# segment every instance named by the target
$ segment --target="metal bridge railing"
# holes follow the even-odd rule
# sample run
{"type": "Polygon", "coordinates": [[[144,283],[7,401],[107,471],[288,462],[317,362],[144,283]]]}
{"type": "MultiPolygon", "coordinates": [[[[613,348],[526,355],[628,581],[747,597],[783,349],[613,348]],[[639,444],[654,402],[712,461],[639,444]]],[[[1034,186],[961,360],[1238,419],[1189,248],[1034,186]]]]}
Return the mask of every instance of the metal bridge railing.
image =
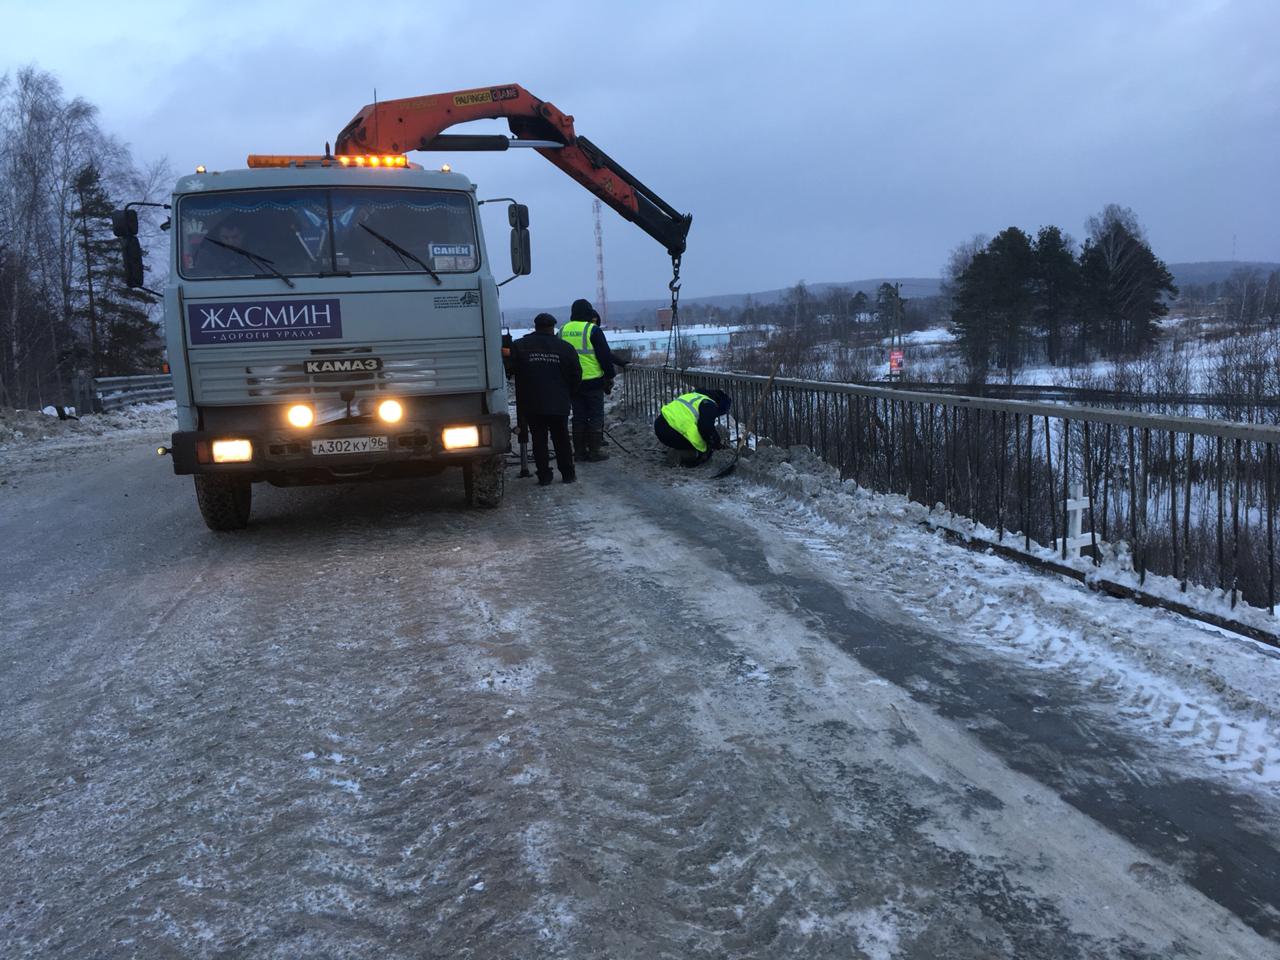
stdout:
{"type": "Polygon", "coordinates": [[[980,384],[898,381],[884,385],[899,390],[1020,401],[1085,404],[1096,407],[1116,407],[1163,414],[1194,411],[1225,415],[1221,419],[1257,421],[1276,420],[1275,413],[1259,416],[1260,411],[1274,411],[1280,408],[1280,395],[1255,395],[1119,391],[1100,388],[1029,384],[988,383],[980,384]]]}
{"type": "Polygon", "coordinates": [[[831,382],[776,379],[765,397],[766,376],[632,365],[628,369],[624,408],[629,415],[655,417],[660,406],[688,388],[718,388],[731,394],[742,429],[758,401],[754,432],[784,446],[803,445],[863,487],[893,493],[973,519],[996,532],[997,543],[1010,542],[1029,554],[1041,544],[1060,544],[1064,561],[1070,554],[1068,494],[1078,485],[1091,504],[1083,530],[1095,565],[1106,555],[1129,560],[1141,583],[1148,573],[1176,577],[1185,593],[1188,583],[1221,590],[1233,609],[1241,598],[1274,614],[1276,598],[1275,536],[1279,427],[1056,404],[955,396],[831,382]]]}

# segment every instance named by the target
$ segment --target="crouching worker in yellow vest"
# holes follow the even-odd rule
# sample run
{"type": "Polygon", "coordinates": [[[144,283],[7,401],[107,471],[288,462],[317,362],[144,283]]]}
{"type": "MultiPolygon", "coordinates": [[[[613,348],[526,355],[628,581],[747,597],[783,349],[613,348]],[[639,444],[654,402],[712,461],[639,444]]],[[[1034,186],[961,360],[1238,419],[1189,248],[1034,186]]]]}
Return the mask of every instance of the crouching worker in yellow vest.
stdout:
{"type": "Polygon", "coordinates": [[[713,451],[725,447],[715,425],[716,418],[728,413],[732,405],[730,396],[723,391],[711,389],[704,392],[692,392],[684,394],[662,407],[654,423],[655,434],[661,443],[681,453],[681,463],[685,466],[697,466],[710,460],[713,451]]]}

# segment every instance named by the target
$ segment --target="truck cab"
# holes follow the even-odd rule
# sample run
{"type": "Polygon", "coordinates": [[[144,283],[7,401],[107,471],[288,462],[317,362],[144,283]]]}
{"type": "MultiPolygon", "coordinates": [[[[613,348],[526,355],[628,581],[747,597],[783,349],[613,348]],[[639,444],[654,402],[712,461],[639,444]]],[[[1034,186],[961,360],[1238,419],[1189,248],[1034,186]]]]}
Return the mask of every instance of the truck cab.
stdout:
{"type": "MultiPolygon", "coordinates": [[[[471,504],[495,507],[502,499],[504,457],[510,442],[497,284],[485,247],[474,186],[464,175],[412,165],[402,157],[251,158],[248,169],[196,173],[179,179],[171,201],[169,281],[164,291],[164,318],[179,424],[170,448],[175,473],[193,475],[202,516],[212,530],[234,529],[248,524],[253,482],[290,485],[425,475],[458,466],[471,504]]],[[[528,273],[527,210],[511,206],[513,273],[528,273]]]]}

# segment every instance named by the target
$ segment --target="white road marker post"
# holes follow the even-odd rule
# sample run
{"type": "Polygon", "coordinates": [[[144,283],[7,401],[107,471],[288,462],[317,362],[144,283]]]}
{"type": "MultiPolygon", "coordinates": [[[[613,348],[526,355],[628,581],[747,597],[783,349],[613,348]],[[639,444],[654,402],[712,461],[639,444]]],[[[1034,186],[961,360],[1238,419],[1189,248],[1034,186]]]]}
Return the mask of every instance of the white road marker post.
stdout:
{"type": "Polygon", "coordinates": [[[1065,538],[1054,540],[1055,551],[1059,552],[1062,558],[1078,560],[1082,548],[1092,544],[1091,536],[1082,534],[1084,510],[1091,508],[1091,500],[1083,496],[1082,484],[1076,483],[1071,485],[1066,503],[1067,515],[1067,529],[1065,538]]]}

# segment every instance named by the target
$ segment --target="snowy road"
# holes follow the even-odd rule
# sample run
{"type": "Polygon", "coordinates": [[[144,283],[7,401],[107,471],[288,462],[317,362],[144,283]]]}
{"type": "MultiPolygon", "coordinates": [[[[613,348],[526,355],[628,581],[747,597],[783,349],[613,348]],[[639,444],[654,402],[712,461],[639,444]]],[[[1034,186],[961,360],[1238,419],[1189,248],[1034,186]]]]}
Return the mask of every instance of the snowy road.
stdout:
{"type": "MultiPolygon", "coordinates": [[[[910,601],[909,572],[886,588],[861,552],[743,479],[719,487],[623,457],[580,468],[581,484],[540,489],[513,479],[502,511],[464,512],[457,479],[288,491],[257,487],[254,527],[239,535],[211,535],[199,521],[192,490],[141,442],[99,442],[8,473],[0,497],[0,956],[493,957],[1280,958],[1280,805],[1271,753],[1217,768],[1195,738],[1148,741],[1126,682],[1094,682],[1074,658],[999,653],[910,601]]],[[[1161,614],[1143,613],[1157,630],[1187,630],[1161,614]]],[[[992,561],[954,550],[956,566],[992,561]]]]}

